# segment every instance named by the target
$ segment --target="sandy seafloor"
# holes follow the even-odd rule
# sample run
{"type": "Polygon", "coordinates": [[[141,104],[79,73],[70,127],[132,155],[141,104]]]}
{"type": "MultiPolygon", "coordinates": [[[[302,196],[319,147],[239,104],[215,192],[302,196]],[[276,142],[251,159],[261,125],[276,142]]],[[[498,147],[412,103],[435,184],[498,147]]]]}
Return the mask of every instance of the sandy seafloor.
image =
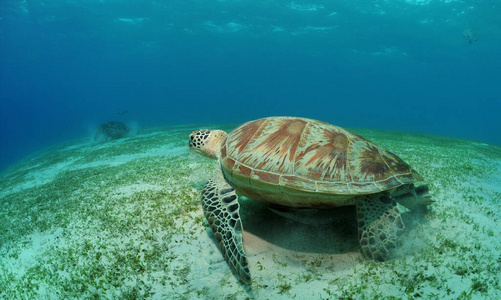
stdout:
{"type": "Polygon", "coordinates": [[[359,252],[354,218],[349,209],[336,213],[336,223],[324,225],[300,224],[272,213],[263,205],[249,199],[240,198],[244,230],[244,244],[248,254],[253,281],[251,289],[243,287],[229,270],[204,222],[199,197],[203,185],[210,177],[216,162],[190,152],[187,139],[191,131],[205,126],[181,126],[143,130],[136,136],[108,142],[94,143],[89,139],[73,140],[38,153],[0,174],[0,299],[7,299],[197,299],[501,299],[500,275],[501,271],[501,147],[470,141],[413,134],[367,130],[354,130],[403,158],[429,181],[434,202],[425,213],[404,212],[406,227],[390,260],[383,263],[368,261],[359,252]]]}

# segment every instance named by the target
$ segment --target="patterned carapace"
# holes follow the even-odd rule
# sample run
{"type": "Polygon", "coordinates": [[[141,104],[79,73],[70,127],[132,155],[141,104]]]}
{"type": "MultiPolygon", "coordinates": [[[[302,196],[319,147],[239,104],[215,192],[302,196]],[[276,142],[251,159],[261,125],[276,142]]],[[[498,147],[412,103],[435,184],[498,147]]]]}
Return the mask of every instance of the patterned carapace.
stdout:
{"type": "MultiPolygon", "coordinates": [[[[256,190],[283,193],[288,189],[304,195],[312,192],[333,195],[353,195],[374,193],[392,189],[402,185],[409,184],[422,179],[411,167],[397,156],[362,137],[345,129],[323,122],[309,119],[292,117],[274,117],[248,122],[238,127],[229,134],[223,143],[221,151],[221,163],[226,178],[245,193],[246,187],[256,190]]],[[[256,198],[255,192],[248,196],[256,198]]]]}

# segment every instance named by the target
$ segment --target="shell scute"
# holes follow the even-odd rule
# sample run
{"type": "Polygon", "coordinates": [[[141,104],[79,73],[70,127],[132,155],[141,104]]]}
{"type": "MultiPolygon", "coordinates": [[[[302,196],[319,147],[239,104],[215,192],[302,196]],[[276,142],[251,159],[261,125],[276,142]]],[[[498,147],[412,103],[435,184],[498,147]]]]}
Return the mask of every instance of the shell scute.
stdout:
{"type": "Polygon", "coordinates": [[[300,177],[289,175],[284,175],[280,177],[280,186],[285,187],[293,188],[296,189],[307,190],[314,186],[314,183],[310,180],[305,179],[300,177]]]}
{"type": "Polygon", "coordinates": [[[259,119],[261,120],[252,121],[245,124],[245,126],[240,126],[235,129],[232,133],[232,139],[228,141],[227,145],[236,152],[237,155],[241,153],[245,149],[247,145],[265,121],[265,119],[259,119]]]}
{"type": "Polygon", "coordinates": [[[313,124],[309,126],[309,131],[305,133],[305,137],[300,148],[295,164],[295,173],[299,176],[306,176],[316,180],[343,181],[349,174],[347,171],[348,163],[348,159],[346,150],[350,143],[350,137],[344,132],[335,127],[331,128],[324,128],[326,124],[313,124]]]}
{"type": "Polygon", "coordinates": [[[284,174],[288,174],[292,172],[293,162],[302,131],[306,124],[305,120],[297,119],[281,122],[274,122],[273,120],[263,123],[259,122],[259,129],[256,124],[251,124],[252,130],[241,130],[247,134],[242,137],[246,139],[245,147],[242,147],[243,143],[239,141],[240,135],[231,136],[231,140],[228,140],[228,147],[237,147],[239,152],[235,153],[240,163],[254,167],[255,169],[284,174]],[[250,132],[254,132],[253,136],[249,138],[250,132]]]}
{"type": "Polygon", "coordinates": [[[373,144],[369,144],[358,140],[357,143],[353,143],[358,147],[353,147],[353,160],[351,161],[352,179],[359,182],[373,182],[382,180],[388,176],[390,169],[383,159],[379,151],[378,147],[373,144]]]}
{"type": "Polygon", "coordinates": [[[236,164],[232,170],[234,174],[238,174],[244,176],[248,178],[250,178],[253,171],[251,168],[241,164],[236,164]]]}
{"type": "Polygon", "coordinates": [[[277,185],[279,184],[280,180],[280,175],[273,173],[258,170],[254,170],[253,174],[251,175],[251,179],[259,180],[262,181],[277,185]]]}

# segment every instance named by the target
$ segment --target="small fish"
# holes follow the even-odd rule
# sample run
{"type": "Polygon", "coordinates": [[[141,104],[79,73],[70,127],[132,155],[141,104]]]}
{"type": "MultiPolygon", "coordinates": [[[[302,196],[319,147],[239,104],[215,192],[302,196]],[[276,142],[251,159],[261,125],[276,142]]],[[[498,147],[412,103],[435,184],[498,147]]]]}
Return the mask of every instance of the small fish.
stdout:
{"type": "Polygon", "coordinates": [[[463,37],[468,40],[468,41],[471,45],[473,43],[471,42],[478,41],[477,35],[476,32],[475,32],[470,29],[465,29],[463,32],[463,37]]]}
{"type": "Polygon", "coordinates": [[[119,115],[127,114],[129,112],[127,111],[122,111],[117,113],[119,115]]]}

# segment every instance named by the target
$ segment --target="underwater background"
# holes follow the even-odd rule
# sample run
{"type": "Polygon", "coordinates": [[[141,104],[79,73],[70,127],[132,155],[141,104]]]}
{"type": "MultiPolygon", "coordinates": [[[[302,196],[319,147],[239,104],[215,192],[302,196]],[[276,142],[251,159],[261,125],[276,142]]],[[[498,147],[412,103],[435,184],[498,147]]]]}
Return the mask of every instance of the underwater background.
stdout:
{"type": "Polygon", "coordinates": [[[182,124],[223,123],[235,124],[270,115],[292,115],[319,119],[339,126],[413,132],[460,138],[501,145],[499,114],[501,107],[501,9],[499,1],[456,1],[452,0],[334,1],[226,1],[204,0],[162,1],[102,0],[98,1],[30,0],[1,0],[0,6],[0,171],[34,152],[69,139],[93,135],[99,123],[116,120],[138,128],[182,124]]]}
{"type": "Polygon", "coordinates": [[[501,299],[501,123],[498,116],[501,109],[501,2],[437,0],[334,1],[96,0],[0,0],[0,299],[448,299],[501,299]],[[242,196],[239,200],[243,244],[248,257],[252,283],[244,286],[230,270],[201,209],[200,194],[218,163],[188,149],[189,133],[200,128],[218,128],[229,132],[242,122],[275,114],[314,118],[347,128],[399,156],[423,177],[433,203],[426,207],[399,207],[405,227],[387,261],[380,263],[363,257],[357,235],[356,214],[353,207],[311,213],[311,218],[301,223],[272,212],[267,205],[242,196]]]}

